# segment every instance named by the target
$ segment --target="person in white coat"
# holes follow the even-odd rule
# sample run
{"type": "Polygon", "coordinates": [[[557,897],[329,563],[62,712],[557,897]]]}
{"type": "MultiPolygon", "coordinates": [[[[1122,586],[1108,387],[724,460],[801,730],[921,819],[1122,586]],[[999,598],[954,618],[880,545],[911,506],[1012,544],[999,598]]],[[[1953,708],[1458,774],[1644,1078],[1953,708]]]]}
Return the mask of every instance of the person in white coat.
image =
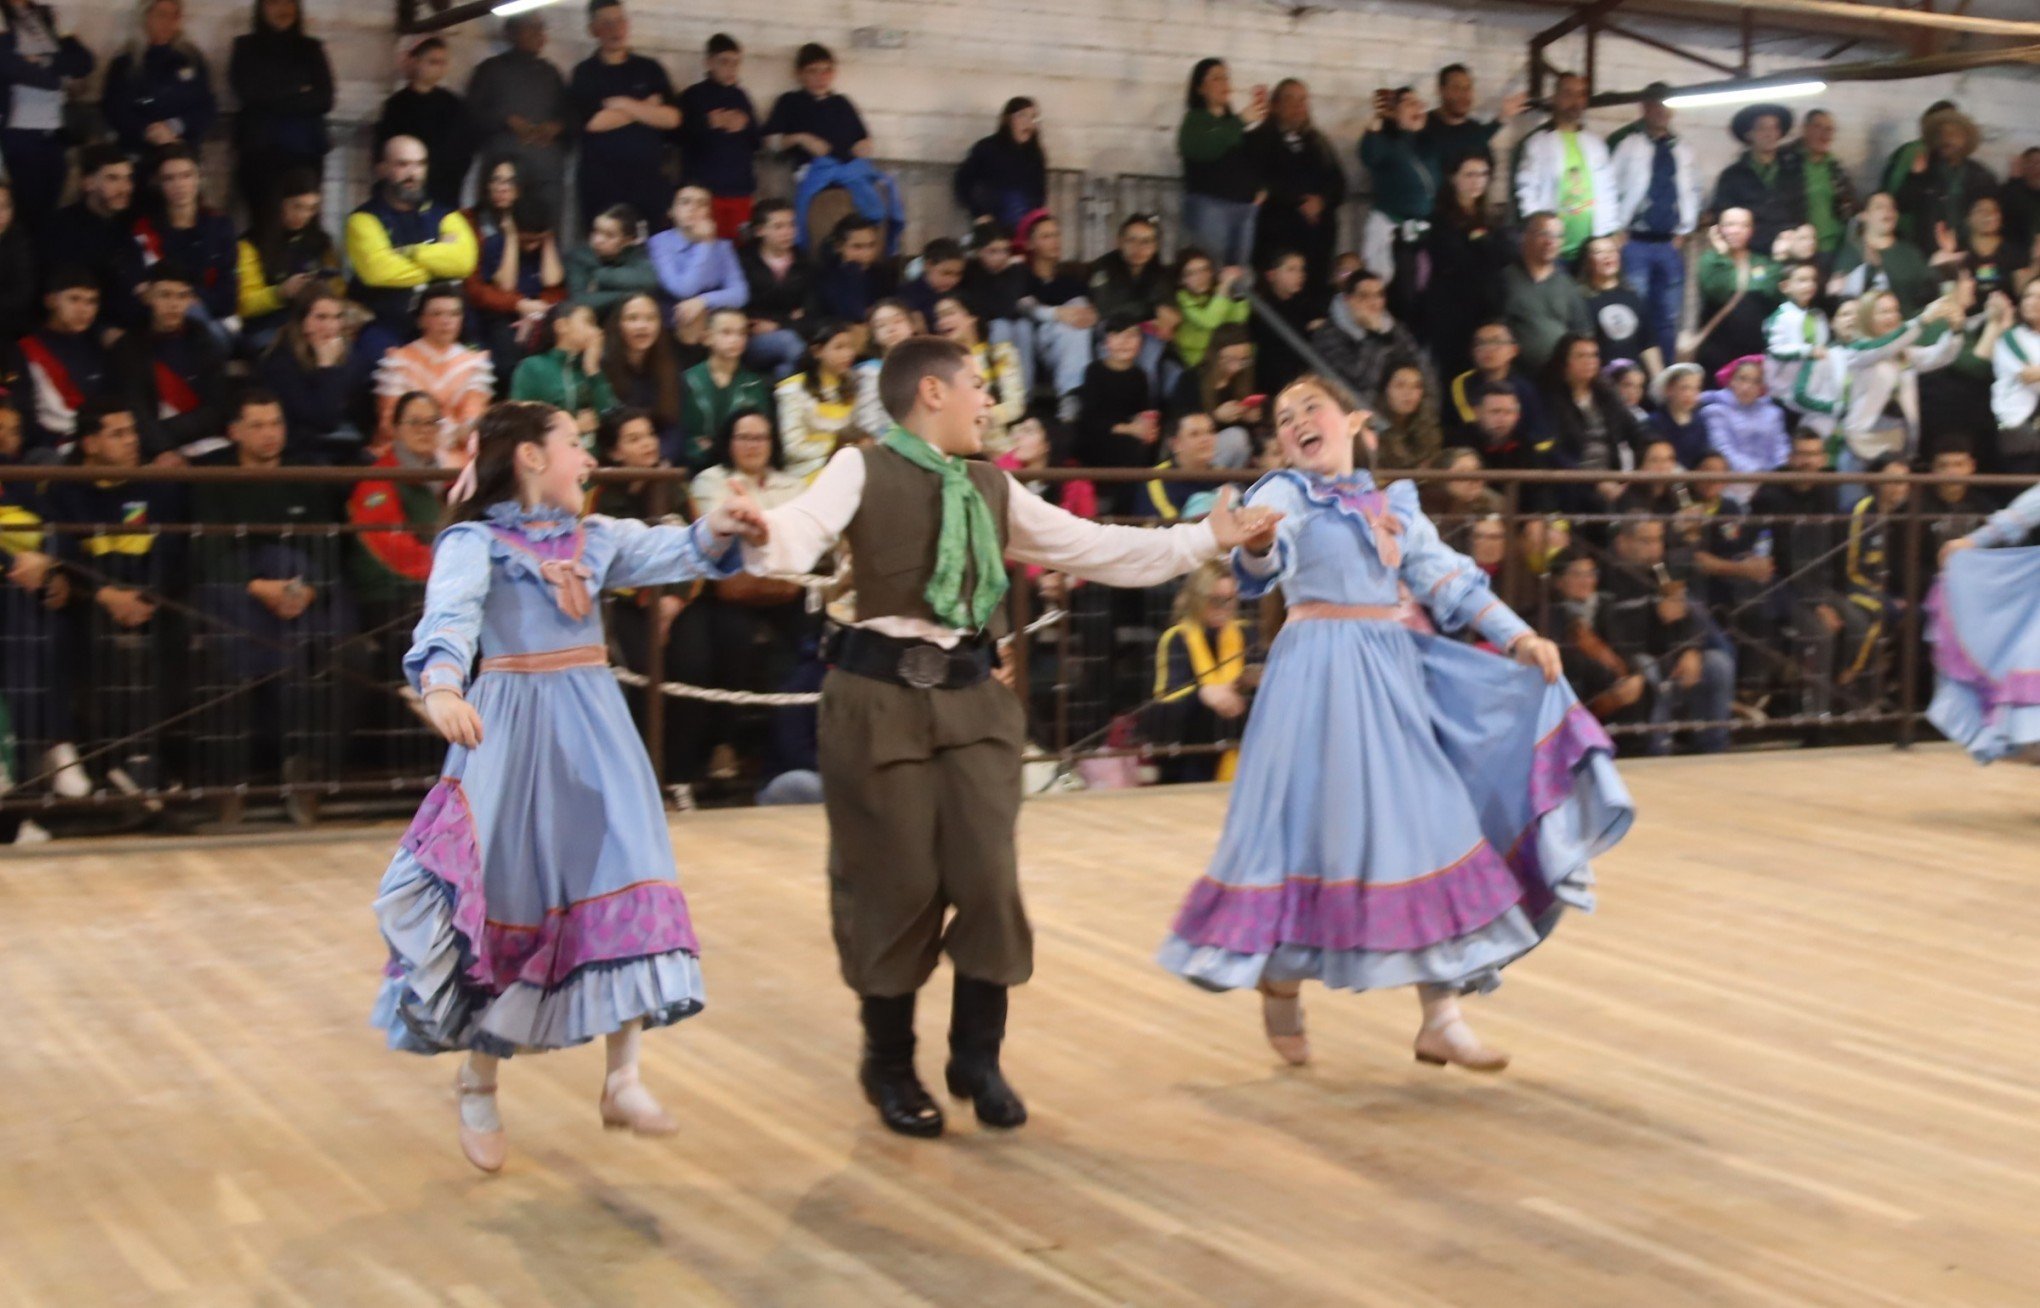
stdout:
{"type": "Polygon", "coordinates": [[[1582,125],[1589,94],[1585,78],[1569,73],[1560,76],[1552,98],[1552,119],[1526,136],[1518,150],[1514,187],[1519,216],[1546,211],[1558,214],[1563,225],[1562,258],[1573,261],[1589,239],[1619,231],[1618,190],[1605,141],[1582,125]]]}
{"type": "MultiPolygon", "coordinates": [[[[2024,473],[2040,471],[2040,278],[2029,282],[2018,299],[2016,320],[2007,323],[1990,356],[1993,366],[1992,409],[2000,429],[1998,449],[2001,471],[2024,473]]],[[[1993,312],[2001,314],[2002,297],[1993,297],[1993,312]]]]}
{"type": "MultiPolygon", "coordinates": [[[[1837,311],[1835,329],[1844,344],[1804,368],[1796,394],[1809,427],[1837,438],[1836,471],[1864,472],[1883,454],[1910,457],[1918,452],[1920,437],[1918,374],[1947,366],[1960,354],[1967,311],[1975,290],[1967,277],[1911,321],[1904,321],[1895,294],[1876,291],[1837,311]]],[[[1848,511],[1867,491],[1860,484],[1842,487],[1841,507],[1848,511]]]]}
{"type": "Polygon", "coordinates": [[[1671,131],[1673,113],[1663,102],[1670,88],[1656,82],[1645,91],[1640,119],[1612,137],[1611,167],[1615,183],[1619,229],[1627,236],[1622,252],[1623,276],[1646,305],[1655,342],[1668,361],[1675,353],[1686,275],[1682,247],[1696,229],[1703,198],[1690,144],[1671,131]]]}

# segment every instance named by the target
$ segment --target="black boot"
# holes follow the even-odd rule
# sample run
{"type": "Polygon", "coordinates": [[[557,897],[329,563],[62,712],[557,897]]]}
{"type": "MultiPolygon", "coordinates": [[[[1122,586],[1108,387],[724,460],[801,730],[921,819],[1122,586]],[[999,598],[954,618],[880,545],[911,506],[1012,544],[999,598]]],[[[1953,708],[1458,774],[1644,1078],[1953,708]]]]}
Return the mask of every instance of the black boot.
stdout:
{"type": "Polygon", "coordinates": [[[984,1124],[999,1128],[1016,1128],[1028,1120],[1025,1106],[1001,1074],[999,1059],[1008,1010],[1008,987],[957,975],[955,982],[950,1039],[951,1056],[944,1075],[951,1095],[973,1101],[977,1117],[984,1124]]]}
{"type": "Polygon", "coordinates": [[[865,1039],[859,1078],[868,1101],[875,1107],[884,1126],[897,1133],[922,1138],[939,1137],[944,1127],[943,1113],[919,1080],[914,1067],[915,1037],[914,1026],[915,994],[886,998],[862,997],[861,1016],[865,1039]]]}

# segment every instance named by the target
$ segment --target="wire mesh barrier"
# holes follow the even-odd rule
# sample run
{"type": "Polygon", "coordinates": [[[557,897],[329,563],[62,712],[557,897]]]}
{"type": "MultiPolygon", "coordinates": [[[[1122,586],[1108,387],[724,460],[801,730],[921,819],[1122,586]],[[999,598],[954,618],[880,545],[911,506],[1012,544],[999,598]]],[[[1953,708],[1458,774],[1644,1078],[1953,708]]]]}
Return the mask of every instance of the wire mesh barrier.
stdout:
{"type": "MultiPolygon", "coordinates": [[[[392,569],[388,541],[408,528],[331,520],[219,521],[217,487],[257,490],[307,482],[337,507],[351,482],[432,480],[446,473],[328,469],[152,469],[0,468],[0,479],[92,486],[100,521],[11,522],[0,540],[0,707],[3,816],[27,816],[62,832],[239,820],[255,804],[309,824],[324,806],[408,802],[436,776],[445,747],[425,725],[401,671],[423,596],[423,577],[392,569]]],[[[1914,739],[1931,686],[1920,618],[1942,545],[1980,524],[1971,490],[2007,498],[2021,478],[1762,474],[1421,473],[1412,474],[1440,534],[1489,576],[1495,591],[1560,648],[1568,680],[1629,754],[1914,739]]],[[[1279,604],[1242,604],[1222,567],[1141,590],[1107,587],[1035,567],[1013,566],[1009,609],[996,623],[1004,675],[1027,706],[1033,785],[1115,786],[1227,777],[1281,613],[1279,604]]],[[[661,780],[705,802],[746,802],[761,783],[812,758],[828,616],[855,613],[835,557],[801,577],[753,577],[614,593],[605,598],[611,659],[661,780]]],[[[1242,482],[1253,473],[1054,469],[1028,472],[1029,483],[1242,482]]],[[[681,503],[684,473],[658,472],[664,503],[681,503]]],[[[1428,629],[1421,605],[1407,604],[1405,621],[1428,629]]]]}

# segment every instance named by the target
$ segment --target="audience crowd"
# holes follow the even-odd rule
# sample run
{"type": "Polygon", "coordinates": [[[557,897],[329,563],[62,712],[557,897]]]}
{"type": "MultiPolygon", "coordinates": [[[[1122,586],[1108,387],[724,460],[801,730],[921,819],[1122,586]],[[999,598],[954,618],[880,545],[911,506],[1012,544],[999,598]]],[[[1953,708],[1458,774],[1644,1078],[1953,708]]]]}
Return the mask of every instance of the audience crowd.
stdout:
{"type": "MultiPolygon", "coordinates": [[[[744,48],[718,33],[686,89],[634,45],[623,0],[586,6],[594,52],[569,71],[549,61],[542,14],[509,18],[506,45],[453,91],[443,41],[416,41],[373,130],[376,183],[344,217],[321,214],[334,77],[297,0],[260,0],[225,64],[234,97],[232,195],[206,197],[199,153],[218,116],[212,63],[184,34],[181,0],[151,0],[105,71],[96,132],[81,142],[68,88],[100,63],[45,4],[1,2],[0,463],[104,468],[104,480],[0,483],[0,724],[39,755],[10,758],[0,729],[0,778],[41,773],[62,796],[161,784],[160,747],[79,678],[172,698],[210,629],[245,633],[229,676],[263,678],[299,645],[360,647],[366,683],[392,668],[429,562],[439,507],[429,486],[369,479],[338,495],[279,482],[179,488],[128,477],[143,466],[454,468],[492,399],[540,399],[569,411],[607,466],[687,469],[692,481],[606,484],[590,507],[632,517],[700,513],[735,484],[769,505],[793,496],[839,446],[883,435],[877,361],[908,334],[939,332],[973,351],[996,399],[986,450],[1034,490],[1086,515],[1177,520],[1207,511],[1211,487],[1191,481],[1028,481],[1049,466],[1194,472],[1276,466],[1271,397],[1309,365],[1324,368],[1371,410],[1376,467],[1449,471],[1423,491],[1445,531],[1560,643],[1581,698],[1649,750],[1725,748],[1730,719],[1884,706],[1905,571],[1901,472],[2040,472],[2040,145],[2022,151],[2002,182],[1980,159],[1977,124],[1944,101],[1873,180],[1834,159],[1832,114],[1752,103],[1730,125],[1742,153],[1715,178],[1701,177],[1661,85],[1606,139],[1584,125],[1588,83],[1566,74],[1537,120],[1511,95],[1486,118],[1467,68],[1379,92],[1357,143],[1318,129],[1303,81],[1236,89],[1221,58],[1190,70],[1180,126],[1181,232],[1134,214],[1088,265],[1049,208],[1042,107],[1015,96],[953,172],[964,225],[902,252],[902,196],[825,46],[799,49],[796,86],[761,112],[743,87],[744,48]],[[1630,471],[1863,473],[1862,487],[1613,481],[1630,471]],[[1584,469],[1612,480],[1522,487],[1509,520],[1488,469],[1584,469]],[[287,526],[320,544],[162,532],[186,524],[287,526]],[[760,158],[791,165],[791,193],[761,194],[760,158]],[[1353,163],[1371,191],[1363,222],[1344,225],[1353,163]],[[83,767],[73,742],[125,736],[124,747],[83,767]]],[[[1130,700],[1158,696],[1144,730],[1161,742],[1214,747],[1172,759],[1169,776],[1217,776],[1251,695],[1241,616],[1223,574],[1202,572],[1168,595],[1119,600],[1052,575],[1033,576],[1034,601],[1146,641],[1130,700]]],[[[746,577],[677,594],[615,596],[615,641],[632,667],[699,684],[771,691],[812,679],[820,618],[796,584],[746,577]]],[[[803,772],[802,734],[720,706],[675,702],[666,766],[678,781],[803,772]]],[[[1926,550],[1993,509],[1992,496],[1943,486],[1926,550]]],[[[1037,694],[1081,660],[1076,620],[1038,640],[1037,694]]],[[[278,766],[306,766],[285,707],[258,715],[278,766]]]]}

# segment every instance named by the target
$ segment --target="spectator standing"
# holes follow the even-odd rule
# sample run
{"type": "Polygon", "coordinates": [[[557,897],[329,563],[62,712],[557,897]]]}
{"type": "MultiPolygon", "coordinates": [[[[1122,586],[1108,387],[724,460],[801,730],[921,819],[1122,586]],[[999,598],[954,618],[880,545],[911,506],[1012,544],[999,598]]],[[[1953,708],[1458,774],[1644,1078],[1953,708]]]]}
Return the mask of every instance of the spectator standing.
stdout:
{"type": "Polygon", "coordinates": [[[76,433],[80,409],[91,399],[109,395],[109,358],[96,324],[100,303],[99,279],[93,272],[72,266],[58,266],[44,281],[44,325],[20,340],[19,347],[29,383],[29,401],[20,405],[31,424],[25,443],[29,462],[54,461],[52,456],[69,454],[76,433]]]}
{"type": "MultiPolygon", "coordinates": [[[[345,299],[323,284],[314,284],[293,302],[284,325],[258,360],[257,375],[283,406],[287,436],[283,461],[292,465],[360,463],[370,442],[363,433],[374,430],[367,401],[379,358],[357,345],[348,334],[345,299]]],[[[430,401],[436,430],[440,412],[436,401],[430,401]]],[[[392,412],[393,425],[401,422],[402,412],[392,412]]]]}
{"type": "Polygon", "coordinates": [[[144,270],[163,260],[175,261],[193,279],[198,299],[191,309],[224,347],[232,344],[241,329],[238,243],[228,216],[202,203],[199,161],[191,145],[175,141],[156,152],[151,194],[133,221],[132,233],[144,270]]]}
{"type": "Polygon", "coordinates": [[[433,202],[444,209],[460,209],[464,183],[475,156],[475,130],[469,108],[459,95],[443,86],[451,60],[445,40],[435,36],[416,42],[404,58],[408,84],[385,99],[373,135],[374,147],[378,154],[393,137],[409,136],[425,145],[429,162],[426,190],[433,202]]]}
{"type": "Polygon", "coordinates": [[[684,372],[685,404],[683,461],[690,470],[699,471],[710,463],[730,417],[740,410],[771,411],[773,407],[771,384],[766,379],[744,369],[746,350],[751,340],[743,309],[725,308],[711,311],[707,326],[707,357],[684,372]]]}
{"type": "Polygon", "coordinates": [[[1429,218],[1434,209],[1441,179],[1436,163],[1418,148],[1418,134],[1425,121],[1425,104],[1412,87],[1375,91],[1374,114],[1363,130],[1358,154],[1371,179],[1372,203],[1361,240],[1362,264],[1381,273],[1397,295],[1399,308],[1409,301],[1414,228],[1407,226],[1429,218]]]}
{"type": "Polygon", "coordinates": [[[1245,134],[1247,148],[1266,193],[1256,224],[1253,254],[1255,266],[1266,268],[1278,252],[1296,252],[1304,258],[1307,284],[1321,288],[1330,284],[1330,265],[1349,184],[1334,148],[1312,121],[1309,87],[1301,79],[1285,78],[1274,85],[1267,117],[1245,134]]]}
{"type": "Polygon", "coordinates": [[[1471,341],[1480,325],[1498,318],[1504,311],[1504,274],[1517,257],[1518,244],[1499,207],[1488,202],[1493,167],[1484,153],[1463,155],[1447,165],[1446,182],[1421,243],[1424,270],[1415,294],[1420,308],[1418,328],[1442,376],[1457,376],[1471,365],[1471,341]]]}
{"type": "Polygon", "coordinates": [[[1545,367],[1559,338],[1567,334],[1592,334],[1593,323],[1584,298],[1572,277],[1559,262],[1564,243],[1563,226],[1556,213],[1535,211],[1524,221],[1519,260],[1503,271],[1502,286],[1504,314],[1525,365],[1534,371],[1545,367]]]}
{"type": "Polygon", "coordinates": [[[669,463],[680,462],[683,410],[680,360],[665,326],[665,315],[657,296],[643,291],[628,296],[612,311],[607,324],[602,366],[620,405],[650,412],[659,435],[662,457],[669,463]]]}
{"type": "MultiPolygon", "coordinates": [[[[1992,294],[2013,292],[2012,278],[2017,266],[2016,261],[2027,253],[2009,245],[2006,237],[2003,210],[1998,195],[1983,195],[1975,198],[1969,208],[1966,241],[1955,247],[1962,257],[1959,267],[1966,269],[1976,282],[1976,295],[1979,303],[1987,303],[1992,294]]],[[[1941,243],[1943,251],[1954,245],[1952,234],[1941,243]]],[[[1939,268],[1941,255],[1937,254],[1934,266],[1939,268]]]]}
{"type": "Polygon", "coordinates": [[[1613,147],[1611,163],[1618,195],[1618,214],[1624,238],[1620,253],[1623,274],[1646,305],[1649,337],[1666,360],[1676,351],[1686,274],[1684,246],[1696,228],[1700,212],[1701,191],[1691,146],[1672,131],[1673,111],[1664,103],[1670,88],[1656,82],[1645,90],[1641,115],[1632,131],[1613,147]]]}
{"type": "Polygon", "coordinates": [[[1227,266],[1245,266],[1251,261],[1257,209],[1264,191],[1244,134],[1266,117],[1269,107],[1268,88],[1258,85],[1250,90],[1248,108],[1241,114],[1232,109],[1230,73],[1223,59],[1207,58],[1197,62],[1189,78],[1185,112],[1176,138],[1183,169],[1182,223],[1186,237],[1227,266]]]}
{"type": "Polygon", "coordinates": [[[1794,413],[1803,411],[1798,392],[1810,364],[1825,357],[1832,335],[1827,317],[1814,303],[1819,284],[1818,267],[1806,261],[1787,264],[1780,272],[1778,284],[1781,302],[1766,323],[1765,371],[1767,388],[1772,398],[1794,413]]]}
{"type": "Polygon", "coordinates": [[[767,149],[783,150],[798,172],[794,202],[800,245],[809,246],[808,214],[813,201],[829,188],[842,187],[857,213],[879,225],[885,254],[894,255],[906,220],[897,185],[871,162],[876,148],[853,102],[833,90],[838,69],[831,50],[817,43],[807,43],[796,54],[796,73],[801,86],[780,96],[762,130],[767,149]]]}
{"type": "Polygon", "coordinates": [[[1313,336],[1310,342],[1336,374],[1364,404],[1374,404],[1391,358],[1398,356],[1417,357],[1421,351],[1412,333],[1389,314],[1384,279],[1365,267],[1349,275],[1342,284],[1340,297],[1331,303],[1327,322],[1313,336]]]}
{"type": "Polygon", "coordinates": [[[718,308],[742,308],[748,300],[749,286],[731,243],[718,237],[710,194],[699,186],[681,187],[673,196],[671,208],[672,227],[651,236],[647,251],[665,294],[673,301],[672,322],[677,338],[684,344],[697,344],[705,329],[708,312],[718,308]]]}
{"type": "Polygon", "coordinates": [[[260,354],[276,336],[293,304],[314,288],[328,290],[337,301],[344,296],[338,249],[320,221],[321,191],[316,175],[299,169],[278,182],[275,202],[258,212],[238,244],[238,306],[243,340],[251,352],[260,354]]]}
{"type": "Polygon", "coordinates": [[[623,300],[637,294],[656,294],[659,289],[658,277],[645,248],[644,222],[634,209],[619,204],[593,218],[586,241],[570,250],[565,263],[569,295],[578,303],[586,304],[606,319],[623,300]]]}
{"type": "MultiPolygon", "coordinates": [[[[467,103],[482,153],[489,158],[513,157],[529,194],[557,215],[563,213],[564,180],[573,109],[566,82],[558,68],[543,56],[549,35],[542,12],[529,12],[507,18],[504,29],[509,48],[480,62],[468,84],[467,103]]],[[[583,211],[581,221],[589,221],[590,213],[583,211]]]]}
{"type": "MultiPolygon", "coordinates": [[[[1836,333],[1845,347],[1831,350],[1818,383],[1803,388],[1811,424],[1840,438],[1835,467],[1840,471],[1863,472],[1882,456],[1908,458],[1920,448],[1919,374],[1948,366],[1960,353],[1968,305],[1960,287],[1911,320],[1905,319],[1895,294],[1878,291],[1863,297],[1853,315],[1837,314],[1836,333]]],[[[1851,507],[1864,493],[1860,487],[1844,487],[1841,506],[1851,507]]]]}
{"type": "Polygon", "coordinates": [[[1420,154],[1429,160],[1433,171],[1442,178],[1451,175],[1455,161],[1478,155],[1487,158],[1492,168],[1496,156],[1494,140],[1510,120],[1521,114],[1528,98],[1519,91],[1503,96],[1496,119],[1484,122],[1473,117],[1476,97],[1475,78],[1465,65],[1454,63],[1439,70],[1436,82],[1438,105],[1428,113],[1416,143],[1420,154]]]}
{"type": "Polygon", "coordinates": [[[148,316],[145,325],[123,334],[110,351],[110,379],[137,419],[144,460],[181,463],[222,449],[219,438],[227,420],[226,350],[215,335],[191,316],[198,297],[194,274],[175,261],[164,260],[151,265],[141,297],[148,316]]]}
{"type": "Polygon", "coordinates": [[[375,387],[378,398],[377,438],[371,452],[380,454],[394,438],[393,421],[396,399],[412,391],[423,391],[432,396],[442,409],[441,454],[450,459],[460,450],[470,428],[494,397],[495,375],[489,353],[461,342],[466,306],[458,287],[444,283],[426,289],[419,299],[417,340],[386,351],[376,371],[375,387]]]}
{"type": "Polygon", "coordinates": [[[1852,235],[1846,238],[1826,291],[1831,298],[1855,299],[1874,291],[1894,292],[1907,316],[1921,312],[1939,294],[1935,274],[1918,248],[1898,235],[1899,208],[1893,195],[1881,191],[1869,196],[1852,235]]]}
{"type": "Polygon", "coordinates": [[[1663,358],[1655,341],[1644,298],[1622,276],[1622,246],[1617,237],[1596,237],[1586,246],[1582,263],[1581,288],[1603,358],[1610,361],[1625,359],[1640,363],[1647,376],[1654,375],[1663,368],[1663,358]]]}
{"type": "Polygon", "coordinates": [[[133,165],[117,145],[102,141],[79,151],[79,198],[55,212],[48,230],[40,234],[39,251],[51,264],[90,271],[100,292],[99,309],[109,325],[133,325],[142,317],[134,297],[139,259],[132,233],[134,186],[133,165]]]}
{"type": "Polygon", "coordinates": [[[705,51],[705,76],[682,92],[676,104],[680,115],[681,186],[699,186],[710,193],[718,236],[725,240],[736,241],[751,220],[757,185],[754,158],[762,142],[762,129],[751,99],[740,83],[743,54],[741,44],[725,33],[716,33],[708,40],[705,51]]]}
{"type": "Polygon", "coordinates": [[[379,180],[372,196],[350,215],[346,228],[347,254],[353,273],[352,298],[372,312],[377,330],[376,345],[393,345],[407,336],[420,288],[439,281],[459,281],[476,272],[479,256],[478,239],[468,220],[460,212],[439,207],[425,192],[428,158],[424,145],[411,137],[395,137],[385,144],[378,167],[379,180]]]}
{"type": "Polygon", "coordinates": [[[1807,222],[1805,185],[1797,152],[1781,149],[1794,121],[1790,109],[1778,104],[1761,103],[1744,106],[1731,120],[1731,134],[1747,148],[1718,178],[1709,210],[1720,216],[1735,208],[1749,211],[1753,224],[1752,248],[1769,255],[1780,233],[1807,222]]]}
{"type": "Polygon", "coordinates": [[[252,30],[234,39],[228,77],[239,104],[236,118],[237,190],[250,211],[260,210],[274,199],[270,186],[289,169],[304,167],[322,176],[324,159],[330,147],[325,118],[335,109],[334,79],[324,44],[304,31],[300,0],[255,0],[252,30]]]}
{"type": "Polygon", "coordinates": [[[745,356],[745,365],[775,381],[792,373],[805,346],[800,334],[816,291],[817,269],[813,260],[797,246],[793,208],[787,201],[774,199],[757,204],[749,227],[751,238],[737,253],[749,289],[745,307],[749,320],[750,343],[745,356]]]}
{"type": "Polygon", "coordinates": [[[1765,323],[1779,302],[1776,262],[1767,254],[1752,247],[1754,220],[1748,210],[1733,208],[1721,213],[1717,226],[1710,230],[1697,267],[1701,326],[1692,354],[1706,372],[1713,374],[1733,360],[1765,351],[1765,323]]]}
{"type": "Polygon", "coordinates": [[[73,36],[60,32],[52,7],[27,0],[0,0],[0,122],[0,155],[13,186],[18,215],[33,233],[43,234],[57,208],[69,171],[64,119],[65,82],[90,76],[97,63],[92,53],[73,36]]]}
{"type": "Polygon", "coordinates": [[[1937,233],[1944,224],[1960,243],[1968,237],[1968,213],[1975,198],[1998,193],[1998,181],[1989,169],[1974,159],[1982,137],[1975,120],[1951,107],[1930,115],[1923,122],[1923,139],[1931,148],[1914,155],[1895,196],[1901,213],[1900,232],[1930,256],[1938,248],[1937,233]]]}
{"type": "Polygon", "coordinates": [[[1879,177],[1877,189],[1895,194],[1912,170],[1913,161],[1920,155],[1931,151],[1928,120],[1938,113],[1958,107],[1950,100],[1938,100],[1929,105],[1919,119],[1919,136],[1896,147],[1888,158],[1879,177]]]}
{"type": "Polygon", "coordinates": [[[1581,124],[1590,96],[1585,78],[1568,72],[1558,78],[1553,96],[1551,120],[1533,131],[1518,145],[1514,189],[1518,210],[1527,227],[1531,214],[1552,213],[1560,223],[1560,257],[1573,260],[1591,237],[1620,231],[1618,193],[1605,142],[1581,124]]]}
{"type": "Polygon", "coordinates": [[[2024,149],[2016,158],[2011,171],[1998,193],[2007,236],[2022,260],[2040,237],[2040,145],[2024,149]]]}
{"type": "Polygon", "coordinates": [[[1998,447],[2002,471],[2027,472],[2040,471],[2040,279],[2028,283],[2017,300],[2016,318],[2000,335],[1990,357],[1993,367],[1992,408],[1999,428],[1998,447]]]}
{"type": "Polygon", "coordinates": [[[655,230],[663,229],[676,186],[666,166],[667,137],[681,127],[682,119],[668,74],[658,60],[632,52],[630,44],[630,17],[622,0],[589,0],[588,30],[598,49],[574,68],[569,88],[579,120],[580,154],[576,173],[581,214],[597,214],[619,203],[628,203],[651,221],[655,230]]]}
{"type": "Polygon", "coordinates": [[[1815,228],[1819,260],[1823,267],[1830,267],[1841,247],[1849,221],[1859,209],[1854,183],[1846,166],[1832,153],[1836,127],[1833,115],[1825,109],[1809,110],[1802,123],[1800,140],[1788,148],[1803,184],[1805,220],[1815,228]]]}
{"type": "Polygon", "coordinates": [[[1011,230],[1027,215],[1047,205],[1047,164],[1039,133],[1040,111],[1033,99],[1015,96],[1002,109],[995,132],[974,143],[952,181],[958,203],[974,222],[988,218],[1011,230]]]}
{"type": "Polygon", "coordinates": [[[124,51],[110,62],[101,94],[102,112],[123,146],[135,156],[181,141],[198,150],[218,115],[207,60],[183,30],[184,0],[144,0],[138,15],[137,28],[124,51]]]}

